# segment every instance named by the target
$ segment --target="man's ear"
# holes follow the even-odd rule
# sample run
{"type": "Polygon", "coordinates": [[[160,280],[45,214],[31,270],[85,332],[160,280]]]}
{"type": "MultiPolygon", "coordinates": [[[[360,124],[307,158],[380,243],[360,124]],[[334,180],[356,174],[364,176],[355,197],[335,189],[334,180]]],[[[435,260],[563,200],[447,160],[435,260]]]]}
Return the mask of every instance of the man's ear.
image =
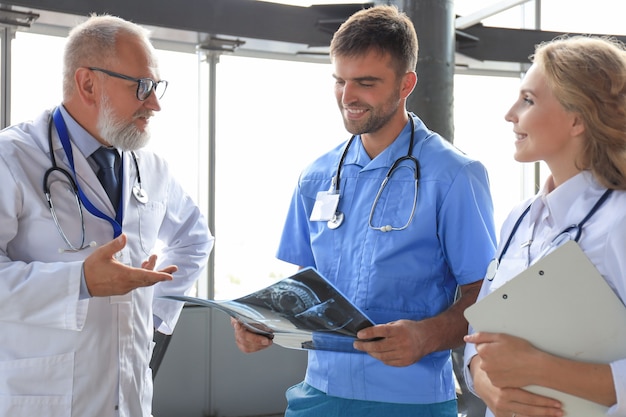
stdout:
{"type": "Polygon", "coordinates": [[[401,92],[401,98],[406,99],[412,92],[417,84],[417,74],[413,71],[409,71],[403,75],[402,81],[401,92]]]}
{"type": "Polygon", "coordinates": [[[91,106],[98,102],[98,91],[99,83],[94,72],[84,67],[80,67],[75,72],[74,76],[75,88],[84,105],[91,106]]]}

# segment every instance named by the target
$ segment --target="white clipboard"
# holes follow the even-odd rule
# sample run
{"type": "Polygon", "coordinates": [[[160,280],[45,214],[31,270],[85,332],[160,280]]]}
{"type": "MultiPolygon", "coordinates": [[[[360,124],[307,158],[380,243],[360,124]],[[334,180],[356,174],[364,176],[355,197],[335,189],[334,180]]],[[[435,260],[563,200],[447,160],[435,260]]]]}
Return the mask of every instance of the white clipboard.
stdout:
{"type": "MultiPolygon", "coordinates": [[[[539,349],[569,359],[599,363],[606,363],[626,357],[626,307],[609,286],[576,242],[569,241],[464,311],[465,316],[476,331],[505,333],[526,339],[539,349]]],[[[557,399],[562,402],[567,417],[605,417],[608,407],[544,387],[528,386],[529,391],[557,399]]]]}

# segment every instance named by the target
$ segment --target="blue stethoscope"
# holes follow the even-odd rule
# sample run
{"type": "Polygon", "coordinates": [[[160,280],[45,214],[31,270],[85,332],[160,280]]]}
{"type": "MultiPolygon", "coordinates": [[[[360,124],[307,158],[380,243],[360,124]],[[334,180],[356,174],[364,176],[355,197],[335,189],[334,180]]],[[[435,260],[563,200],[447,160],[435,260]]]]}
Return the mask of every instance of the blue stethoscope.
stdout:
{"type": "MultiPolygon", "coordinates": [[[[49,122],[48,131],[48,139],[52,166],[45,173],[43,179],[43,190],[54,222],[60,235],[69,249],[60,249],[61,252],[77,252],[95,246],[96,242],[85,243],[85,224],[82,207],[84,207],[93,215],[109,222],[113,229],[114,238],[119,236],[122,232],[123,208],[123,202],[121,198],[114,218],[110,217],[97,208],[85,195],[77,181],[74,163],[73,153],[67,127],[57,106],[53,112],[49,122]],[[49,176],[55,172],[61,173],[69,183],[73,192],[81,223],[81,240],[79,245],[74,245],[64,232],[57,217],[51,195],[49,183],[49,176]],[[63,148],[69,162],[71,173],[57,165],[52,142],[52,128],[54,124],[63,148]]],[[[133,188],[133,194],[139,202],[145,204],[148,200],[147,192],[142,187],[137,155],[131,151],[137,175],[137,184],[133,188]]],[[[122,152],[122,160],[120,178],[124,177],[124,165],[123,161],[124,155],[122,152]]],[[[122,184],[122,196],[123,194],[123,182],[122,184]]]]}
{"type": "MultiPolygon", "coordinates": [[[[414,134],[415,128],[413,118],[409,114],[409,118],[411,125],[411,131],[409,147],[406,155],[399,158],[392,164],[380,186],[372,205],[369,216],[368,223],[369,228],[384,232],[405,230],[409,225],[414,217],[416,208],[418,188],[420,177],[420,165],[418,160],[413,156],[414,140],[414,134]],[[413,162],[415,166],[414,179],[414,196],[412,209],[408,220],[404,226],[399,227],[395,227],[391,225],[375,226],[372,223],[374,213],[379,200],[387,184],[393,173],[405,159],[413,162]]],[[[346,157],[356,135],[353,135],[346,145],[341,157],[335,175],[332,179],[331,193],[340,194],[340,174],[346,157]]],[[[345,218],[345,214],[337,209],[330,220],[326,221],[329,229],[337,229],[343,222],[345,218]]]]}
{"type": "MultiPolygon", "coordinates": [[[[602,195],[583,219],[577,224],[570,225],[564,229],[554,238],[549,246],[539,257],[540,258],[546,254],[551,250],[559,246],[567,240],[572,240],[572,235],[574,241],[578,242],[581,236],[583,226],[596,212],[612,193],[613,189],[607,189],[602,195]]],[[[494,279],[502,259],[508,249],[515,234],[520,226],[522,221],[530,210],[532,203],[524,210],[515,223],[504,246],[498,258],[491,261],[487,269],[485,278],[490,281],[494,279]]]]}

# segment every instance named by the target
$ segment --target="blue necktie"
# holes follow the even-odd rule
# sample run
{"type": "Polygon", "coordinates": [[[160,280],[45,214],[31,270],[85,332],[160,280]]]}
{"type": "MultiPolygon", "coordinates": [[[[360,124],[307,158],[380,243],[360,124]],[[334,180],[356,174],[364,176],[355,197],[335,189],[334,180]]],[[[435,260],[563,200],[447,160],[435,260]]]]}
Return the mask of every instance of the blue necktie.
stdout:
{"type": "Polygon", "coordinates": [[[112,148],[101,147],[91,155],[92,157],[99,167],[99,170],[97,176],[103,186],[113,205],[115,212],[118,209],[120,197],[120,189],[116,171],[115,168],[116,160],[119,159],[119,155],[116,149],[112,148]]]}

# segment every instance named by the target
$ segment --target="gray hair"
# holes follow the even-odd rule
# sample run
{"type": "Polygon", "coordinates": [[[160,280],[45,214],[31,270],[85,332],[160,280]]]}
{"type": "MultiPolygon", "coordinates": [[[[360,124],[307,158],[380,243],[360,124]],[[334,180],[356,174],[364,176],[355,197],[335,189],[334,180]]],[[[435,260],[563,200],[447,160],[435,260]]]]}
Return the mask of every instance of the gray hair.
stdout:
{"type": "Polygon", "coordinates": [[[153,47],[149,38],[150,32],[141,26],[118,17],[109,15],[98,15],[92,14],[86,21],[73,28],[70,32],[65,46],[63,67],[63,96],[65,100],[74,92],[74,74],[78,68],[88,66],[105,67],[116,60],[117,52],[116,43],[119,36],[124,35],[135,37],[144,43],[147,51],[151,51],[151,55],[154,56],[153,47]]]}

